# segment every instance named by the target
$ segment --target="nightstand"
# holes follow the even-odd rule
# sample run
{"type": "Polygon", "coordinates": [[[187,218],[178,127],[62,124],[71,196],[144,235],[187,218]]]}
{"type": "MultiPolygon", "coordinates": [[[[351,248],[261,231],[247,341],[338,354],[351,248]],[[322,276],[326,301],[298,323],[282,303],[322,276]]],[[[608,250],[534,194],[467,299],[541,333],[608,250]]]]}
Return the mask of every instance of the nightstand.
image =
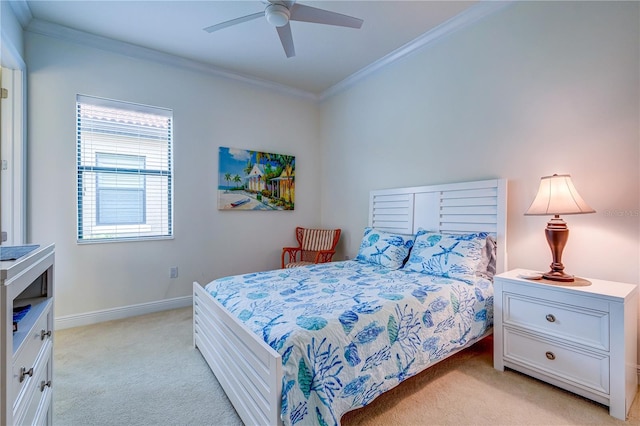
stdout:
{"type": "Polygon", "coordinates": [[[518,277],[534,272],[522,269],[517,269],[494,276],[494,368],[501,371],[507,367],[609,406],[610,415],[624,421],[636,394],[638,383],[637,360],[637,336],[638,290],[637,285],[585,278],[592,284],[579,286],[546,280],[530,280],[518,277]]]}

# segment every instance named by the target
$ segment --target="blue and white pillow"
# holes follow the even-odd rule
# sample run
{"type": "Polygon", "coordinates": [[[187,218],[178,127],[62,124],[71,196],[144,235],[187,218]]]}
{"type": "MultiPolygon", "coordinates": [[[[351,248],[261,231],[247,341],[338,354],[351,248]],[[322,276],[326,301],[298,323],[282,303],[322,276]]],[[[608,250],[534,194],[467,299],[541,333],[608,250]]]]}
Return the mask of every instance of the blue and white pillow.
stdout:
{"type": "Polygon", "coordinates": [[[448,234],[431,232],[419,229],[416,235],[415,242],[409,258],[403,269],[441,277],[457,279],[467,282],[475,281],[477,270],[487,267],[484,261],[486,257],[486,248],[488,233],[448,234]]]}
{"type": "Polygon", "coordinates": [[[366,227],[364,233],[356,260],[359,260],[381,265],[391,269],[399,269],[404,263],[414,243],[414,239],[413,235],[394,234],[374,229],[370,227],[366,227]]]}

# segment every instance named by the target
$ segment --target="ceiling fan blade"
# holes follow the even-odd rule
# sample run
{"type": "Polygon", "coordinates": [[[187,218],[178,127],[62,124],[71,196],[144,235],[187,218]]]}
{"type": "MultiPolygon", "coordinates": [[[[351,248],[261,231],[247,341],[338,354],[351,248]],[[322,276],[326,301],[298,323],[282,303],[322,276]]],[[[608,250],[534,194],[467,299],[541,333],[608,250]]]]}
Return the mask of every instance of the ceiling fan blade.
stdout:
{"type": "Polygon", "coordinates": [[[227,21],[214,25],[204,28],[203,30],[210,33],[217,31],[230,26],[238,24],[252,20],[265,16],[263,12],[258,12],[253,14],[238,18],[227,21]]]}
{"type": "Polygon", "coordinates": [[[322,24],[355,28],[360,29],[364,21],[361,19],[322,9],[312,7],[296,3],[294,3],[290,8],[290,20],[322,24]]]}
{"type": "Polygon", "coordinates": [[[278,3],[282,4],[288,8],[289,9],[291,9],[292,5],[297,1],[295,0],[268,0],[270,4],[271,3],[278,3]]]}
{"type": "Polygon", "coordinates": [[[291,27],[289,23],[285,25],[280,27],[276,27],[279,36],[287,58],[295,56],[295,50],[292,36],[291,27]]]}

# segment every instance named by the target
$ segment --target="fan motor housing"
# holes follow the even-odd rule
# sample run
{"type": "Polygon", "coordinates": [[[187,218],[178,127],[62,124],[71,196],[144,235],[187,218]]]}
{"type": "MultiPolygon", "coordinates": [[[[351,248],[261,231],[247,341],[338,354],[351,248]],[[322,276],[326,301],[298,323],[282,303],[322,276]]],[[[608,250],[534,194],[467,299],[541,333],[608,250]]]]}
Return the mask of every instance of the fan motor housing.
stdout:
{"type": "Polygon", "coordinates": [[[268,22],[272,25],[276,27],[281,27],[285,25],[289,22],[290,15],[290,11],[286,6],[279,4],[271,4],[266,7],[265,12],[265,16],[268,22]]]}

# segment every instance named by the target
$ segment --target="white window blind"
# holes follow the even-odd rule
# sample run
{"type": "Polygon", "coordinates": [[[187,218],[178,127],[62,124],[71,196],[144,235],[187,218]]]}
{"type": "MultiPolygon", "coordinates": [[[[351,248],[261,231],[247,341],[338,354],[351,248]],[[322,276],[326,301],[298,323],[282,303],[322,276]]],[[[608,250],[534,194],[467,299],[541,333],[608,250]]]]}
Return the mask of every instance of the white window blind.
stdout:
{"type": "Polygon", "coordinates": [[[168,238],[173,236],[172,193],[173,182],[172,171],[172,110],[81,95],[77,95],[77,238],[78,242],[137,240],[141,239],[168,238]]]}

